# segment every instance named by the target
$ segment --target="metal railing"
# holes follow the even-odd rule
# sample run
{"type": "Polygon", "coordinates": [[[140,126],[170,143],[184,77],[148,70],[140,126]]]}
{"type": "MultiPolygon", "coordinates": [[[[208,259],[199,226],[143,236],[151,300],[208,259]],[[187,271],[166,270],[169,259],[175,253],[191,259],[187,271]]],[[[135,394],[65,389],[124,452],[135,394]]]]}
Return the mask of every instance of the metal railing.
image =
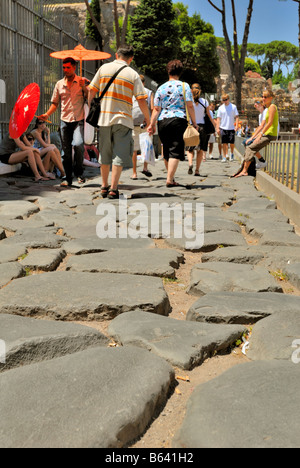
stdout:
{"type": "Polygon", "coordinates": [[[273,178],[292,190],[300,194],[300,145],[299,141],[279,141],[277,142],[273,142],[266,148],[265,157],[268,164],[266,171],[273,178]]]}
{"type": "MultiPolygon", "coordinates": [[[[49,57],[50,53],[56,50],[72,49],[79,43],[79,28],[78,23],[60,8],[62,3],[67,3],[67,0],[52,1],[48,0],[0,0],[0,51],[1,55],[0,70],[0,138],[7,131],[11,113],[16,100],[23,89],[32,82],[38,83],[41,89],[41,98],[38,113],[43,113],[50,104],[52,93],[56,82],[62,78],[62,61],[49,57]]],[[[91,80],[96,71],[94,62],[84,62],[84,76],[91,80]]],[[[55,125],[59,124],[59,113],[55,113],[52,119],[55,125]]],[[[74,0],[68,0],[68,3],[74,3],[74,0]]]]}
{"type": "MultiPolygon", "coordinates": [[[[292,190],[300,194],[300,144],[299,140],[289,141],[280,141],[280,140],[271,143],[268,147],[261,151],[260,154],[267,160],[267,166],[265,170],[270,176],[292,190]]],[[[245,153],[245,147],[242,142],[243,142],[244,138],[236,137],[236,148],[242,159],[245,153]]]]}

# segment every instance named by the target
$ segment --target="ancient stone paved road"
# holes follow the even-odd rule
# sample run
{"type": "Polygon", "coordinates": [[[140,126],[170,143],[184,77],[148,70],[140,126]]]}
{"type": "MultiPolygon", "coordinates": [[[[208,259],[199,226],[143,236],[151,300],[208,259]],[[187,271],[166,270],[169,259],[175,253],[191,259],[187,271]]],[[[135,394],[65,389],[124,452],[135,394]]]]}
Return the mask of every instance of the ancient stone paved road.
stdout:
{"type": "Polygon", "coordinates": [[[300,296],[282,291],[282,284],[276,277],[284,278],[298,292],[300,288],[300,238],[287,218],[276,208],[276,204],[256,189],[252,178],[229,179],[239,165],[235,163],[222,164],[218,159],[204,163],[199,178],[187,174],[187,162],[180,165],[176,179],[182,186],[166,189],[164,163],[159,160],[149,180],[141,174],[137,182],[130,179],[131,171],[123,172],[121,190],[125,197],[119,202],[100,199],[100,178],[97,170],[88,170],[89,179],[83,187],[61,190],[58,182],[35,184],[28,178],[0,177],[0,412],[1,416],[0,447],[125,447],[143,433],[158,408],[165,404],[175,384],[174,368],[189,370],[202,364],[205,359],[234,345],[252,325],[247,355],[251,360],[196,388],[189,401],[184,423],[173,439],[173,448],[216,447],[300,447],[299,392],[300,352],[300,296]],[[171,306],[163,280],[174,281],[179,267],[191,251],[199,254],[199,262],[191,270],[187,293],[195,302],[185,311],[186,321],[170,318],[171,306]],[[73,323],[77,322],[110,321],[107,331],[102,333],[90,327],[73,323]],[[155,231],[158,238],[165,236],[165,248],[158,248],[151,236],[155,231]],[[158,208],[164,210],[160,228],[154,221],[158,208]],[[109,225],[109,239],[101,238],[109,225]],[[245,419],[245,413],[250,406],[252,416],[245,419]],[[204,213],[204,236],[201,231],[204,213]]]}

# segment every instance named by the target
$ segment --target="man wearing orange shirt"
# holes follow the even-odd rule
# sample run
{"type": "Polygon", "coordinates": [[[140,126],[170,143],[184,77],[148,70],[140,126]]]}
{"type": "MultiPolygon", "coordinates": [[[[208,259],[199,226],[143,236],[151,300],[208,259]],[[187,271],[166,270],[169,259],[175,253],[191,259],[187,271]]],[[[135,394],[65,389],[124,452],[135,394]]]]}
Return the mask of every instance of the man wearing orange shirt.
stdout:
{"type": "Polygon", "coordinates": [[[107,84],[117,71],[123,67],[126,66],[115,79],[106,93],[101,102],[101,110],[99,122],[100,158],[101,165],[102,185],[101,193],[103,198],[115,199],[119,198],[118,185],[121,174],[124,167],[132,168],[133,143],[132,132],[134,127],[132,118],[133,96],[137,99],[139,105],[144,115],[147,126],[150,124],[150,119],[147,101],[147,94],[144,88],[138,73],[130,67],[134,55],[132,46],[121,46],[117,52],[115,61],[102,66],[97,73],[89,86],[89,105],[98,92],[101,94],[107,84]],[[109,187],[108,183],[109,173],[112,164],[112,171],[111,186],[109,187]]]}

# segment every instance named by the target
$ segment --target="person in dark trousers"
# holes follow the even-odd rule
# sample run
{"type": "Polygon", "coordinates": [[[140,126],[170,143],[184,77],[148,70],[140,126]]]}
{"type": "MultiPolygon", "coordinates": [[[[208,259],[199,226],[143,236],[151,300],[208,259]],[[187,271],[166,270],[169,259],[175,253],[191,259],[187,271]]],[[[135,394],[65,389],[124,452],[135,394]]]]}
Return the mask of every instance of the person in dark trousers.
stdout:
{"type": "Polygon", "coordinates": [[[66,176],[61,185],[66,187],[72,185],[73,175],[73,169],[72,152],[74,148],[74,174],[79,184],[85,183],[83,162],[84,160],[84,105],[88,95],[87,80],[76,75],[77,62],[73,58],[68,58],[63,61],[63,66],[64,78],[57,82],[53,93],[49,110],[38,118],[42,120],[48,120],[51,115],[56,112],[57,108],[61,103],[61,136],[64,155],[64,165],[66,176]],[[78,128],[81,136],[76,138],[73,147],[72,145],[74,138],[74,133],[78,128]]]}

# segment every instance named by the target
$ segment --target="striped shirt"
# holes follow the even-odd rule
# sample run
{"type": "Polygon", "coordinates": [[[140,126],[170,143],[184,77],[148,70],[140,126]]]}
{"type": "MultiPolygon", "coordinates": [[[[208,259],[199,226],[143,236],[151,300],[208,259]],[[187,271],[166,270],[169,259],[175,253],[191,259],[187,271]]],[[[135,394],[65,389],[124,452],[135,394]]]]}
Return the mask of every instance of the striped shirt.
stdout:
{"type": "MultiPolygon", "coordinates": [[[[142,99],[147,99],[147,94],[139,77],[138,73],[129,66],[122,70],[110,87],[101,102],[101,112],[99,122],[100,127],[105,127],[120,124],[132,129],[134,128],[132,115],[133,99],[134,95],[137,100],[142,99]]],[[[114,62],[103,65],[98,71],[94,78],[89,86],[92,90],[96,90],[100,95],[111,78],[118,70],[127,63],[122,60],[115,60],[114,62]]]]}

